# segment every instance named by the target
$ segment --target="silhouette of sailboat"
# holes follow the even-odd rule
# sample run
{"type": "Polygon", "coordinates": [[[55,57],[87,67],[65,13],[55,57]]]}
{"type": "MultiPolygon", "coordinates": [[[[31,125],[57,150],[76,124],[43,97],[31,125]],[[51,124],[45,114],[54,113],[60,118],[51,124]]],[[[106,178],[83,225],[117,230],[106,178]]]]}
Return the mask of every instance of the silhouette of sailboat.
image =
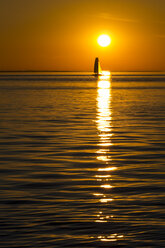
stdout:
{"type": "Polygon", "coordinates": [[[96,56],[94,66],[94,70],[95,76],[98,76],[102,74],[101,66],[100,65],[99,58],[97,57],[96,56]]]}

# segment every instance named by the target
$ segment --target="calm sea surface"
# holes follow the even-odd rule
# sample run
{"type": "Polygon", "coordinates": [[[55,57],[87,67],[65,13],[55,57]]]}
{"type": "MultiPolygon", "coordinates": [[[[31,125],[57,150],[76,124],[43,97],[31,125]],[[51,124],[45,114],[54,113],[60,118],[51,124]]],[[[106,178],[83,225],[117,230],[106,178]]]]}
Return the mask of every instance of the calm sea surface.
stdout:
{"type": "Polygon", "coordinates": [[[165,198],[164,175],[165,147],[164,143],[165,135],[165,73],[131,73],[112,73],[111,77],[105,76],[98,79],[88,73],[84,74],[31,73],[0,73],[0,80],[0,235],[1,239],[0,247],[19,248],[43,247],[48,248],[65,248],[74,247],[78,248],[117,247],[165,247],[165,198]]]}

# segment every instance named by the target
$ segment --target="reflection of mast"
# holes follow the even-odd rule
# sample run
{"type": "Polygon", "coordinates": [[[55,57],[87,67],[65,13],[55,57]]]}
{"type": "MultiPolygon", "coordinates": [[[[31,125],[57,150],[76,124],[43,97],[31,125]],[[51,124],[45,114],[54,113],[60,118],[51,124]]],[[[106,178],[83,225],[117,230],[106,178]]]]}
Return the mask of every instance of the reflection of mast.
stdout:
{"type": "Polygon", "coordinates": [[[97,77],[99,75],[102,74],[101,68],[100,64],[99,59],[100,58],[96,57],[94,65],[94,72],[97,77]]]}

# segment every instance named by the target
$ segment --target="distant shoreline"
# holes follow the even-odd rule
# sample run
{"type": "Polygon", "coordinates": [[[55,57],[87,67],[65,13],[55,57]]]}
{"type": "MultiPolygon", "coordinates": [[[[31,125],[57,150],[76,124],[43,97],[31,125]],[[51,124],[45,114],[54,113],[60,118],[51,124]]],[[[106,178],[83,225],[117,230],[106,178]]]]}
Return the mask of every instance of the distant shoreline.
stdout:
{"type": "MultiPolygon", "coordinates": [[[[17,72],[15,73],[21,72],[19,73],[23,72],[21,73],[26,72],[53,72],[55,73],[60,72],[58,73],[64,72],[73,73],[71,72],[76,73],[80,72],[84,73],[82,72],[86,73],[86,71],[63,71],[47,70],[3,70],[1,71],[0,69],[0,73],[10,72],[13,73],[17,72]]],[[[126,72],[131,73],[165,73],[165,71],[110,71],[113,73],[119,73],[117,72],[124,73],[128,73],[126,72]]]]}

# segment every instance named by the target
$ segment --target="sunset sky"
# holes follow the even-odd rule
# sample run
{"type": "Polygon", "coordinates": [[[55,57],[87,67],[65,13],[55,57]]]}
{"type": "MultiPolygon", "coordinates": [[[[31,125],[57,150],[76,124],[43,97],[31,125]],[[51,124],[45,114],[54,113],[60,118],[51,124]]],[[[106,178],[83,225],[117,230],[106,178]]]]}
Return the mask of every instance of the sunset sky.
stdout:
{"type": "Polygon", "coordinates": [[[0,43],[0,70],[53,70],[92,71],[94,59],[97,55],[99,57],[103,68],[113,71],[165,71],[165,0],[0,0],[0,28],[1,32],[0,43]],[[97,40],[98,36],[103,33],[110,35],[112,41],[110,46],[106,47],[99,47],[97,40]]]}

